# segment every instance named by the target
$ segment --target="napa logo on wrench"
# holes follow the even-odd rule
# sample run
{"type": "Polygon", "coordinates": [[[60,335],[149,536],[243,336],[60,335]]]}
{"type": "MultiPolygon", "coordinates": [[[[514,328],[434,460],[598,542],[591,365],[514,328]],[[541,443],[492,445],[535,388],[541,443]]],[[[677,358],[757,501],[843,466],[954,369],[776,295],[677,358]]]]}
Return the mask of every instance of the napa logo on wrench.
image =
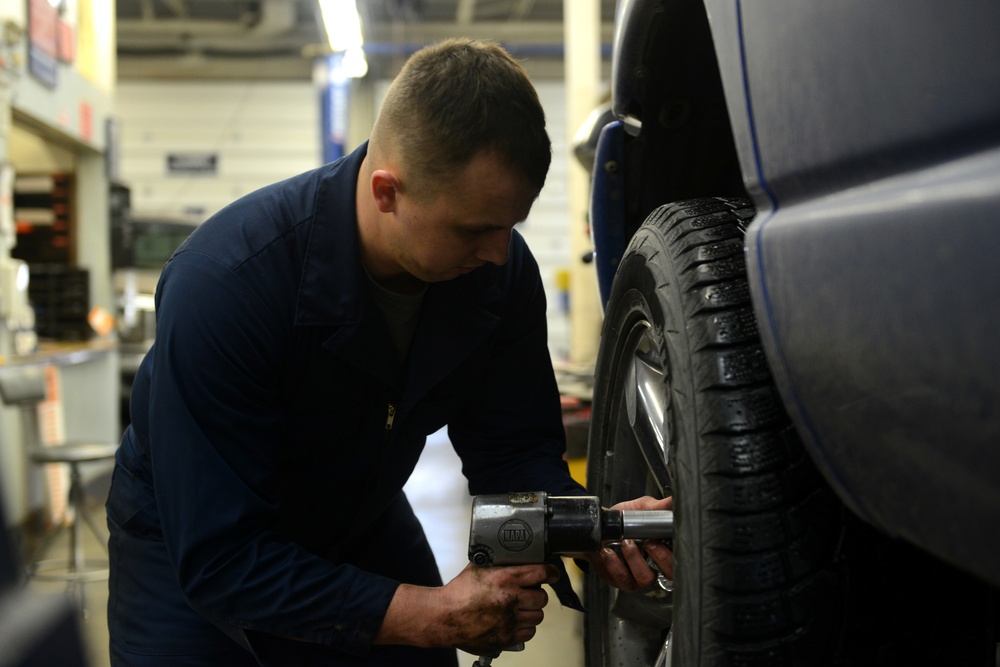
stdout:
{"type": "Polygon", "coordinates": [[[516,519],[511,519],[504,523],[500,528],[498,534],[498,541],[501,546],[507,550],[515,552],[524,550],[531,544],[533,537],[531,529],[524,521],[516,519]]]}

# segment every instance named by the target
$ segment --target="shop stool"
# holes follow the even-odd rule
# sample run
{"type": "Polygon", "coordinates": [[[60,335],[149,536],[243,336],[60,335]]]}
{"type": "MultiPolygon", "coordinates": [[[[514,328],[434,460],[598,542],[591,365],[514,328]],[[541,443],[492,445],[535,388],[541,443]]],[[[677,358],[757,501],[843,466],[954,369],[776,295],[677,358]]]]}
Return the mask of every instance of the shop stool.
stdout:
{"type": "Polygon", "coordinates": [[[26,365],[0,367],[0,396],[5,404],[17,407],[20,415],[25,455],[33,463],[40,466],[53,463],[68,463],[70,474],[68,506],[74,512],[71,521],[62,524],[45,539],[36,554],[40,556],[45,555],[55,539],[65,528],[69,529],[69,553],[66,559],[29,560],[28,577],[41,580],[61,580],[69,582],[70,586],[103,579],[108,577],[107,536],[100,528],[87,507],[86,496],[80,472],[80,463],[113,460],[118,447],[117,443],[87,442],[66,442],[48,445],[43,444],[37,410],[38,404],[46,399],[46,385],[44,368],[38,365],[26,365]],[[99,558],[88,558],[84,552],[82,524],[86,524],[96,537],[105,555],[99,558]]]}

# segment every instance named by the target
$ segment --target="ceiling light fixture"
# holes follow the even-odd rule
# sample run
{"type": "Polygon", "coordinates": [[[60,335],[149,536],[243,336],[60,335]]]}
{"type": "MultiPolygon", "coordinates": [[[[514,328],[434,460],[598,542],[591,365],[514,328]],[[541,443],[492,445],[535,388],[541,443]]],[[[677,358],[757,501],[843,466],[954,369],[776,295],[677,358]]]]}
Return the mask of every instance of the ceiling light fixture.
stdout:
{"type": "Polygon", "coordinates": [[[346,50],[343,55],[341,63],[342,75],[352,78],[362,78],[367,74],[368,66],[363,49],[359,47],[346,50]]]}
{"type": "Polygon", "coordinates": [[[359,78],[367,74],[367,64],[362,47],[363,41],[360,18],[357,8],[356,0],[318,0],[330,48],[333,53],[343,54],[342,67],[344,76],[359,78]]]}

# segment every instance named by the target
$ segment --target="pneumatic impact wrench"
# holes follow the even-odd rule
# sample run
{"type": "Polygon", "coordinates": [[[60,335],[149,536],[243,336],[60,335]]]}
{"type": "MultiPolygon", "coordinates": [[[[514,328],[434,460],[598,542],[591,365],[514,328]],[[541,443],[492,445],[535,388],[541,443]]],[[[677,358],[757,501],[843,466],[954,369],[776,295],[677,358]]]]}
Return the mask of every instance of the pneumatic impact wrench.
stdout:
{"type": "MultiPolygon", "coordinates": [[[[673,512],[666,510],[615,510],[602,508],[596,496],[549,496],[542,491],[475,496],[473,500],[470,532],[469,559],[476,566],[539,564],[549,562],[552,556],[598,552],[605,542],[619,542],[626,539],[648,539],[667,540],[673,537],[673,512]]],[[[488,667],[498,654],[480,657],[472,667],[488,667]]],[[[505,650],[523,650],[522,644],[505,650]]]]}

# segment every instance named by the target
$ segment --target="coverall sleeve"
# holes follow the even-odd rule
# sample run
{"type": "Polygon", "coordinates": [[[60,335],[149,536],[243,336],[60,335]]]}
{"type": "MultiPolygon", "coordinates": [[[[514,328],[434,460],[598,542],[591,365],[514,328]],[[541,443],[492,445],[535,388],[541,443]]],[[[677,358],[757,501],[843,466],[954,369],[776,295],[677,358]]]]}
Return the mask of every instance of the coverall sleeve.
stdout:
{"type": "Polygon", "coordinates": [[[481,380],[459,419],[449,424],[449,435],[463,463],[471,494],[517,491],[543,491],[559,495],[579,495],[585,493],[583,487],[571,478],[565,458],[566,446],[560,399],[547,342],[546,300],[537,264],[518,234],[513,240],[500,302],[500,323],[493,343],[482,359],[481,380]]]}
{"type": "Polygon", "coordinates": [[[349,654],[362,655],[368,652],[399,583],[348,565],[334,564],[305,550],[282,534],[280,499],[275,474],[283,449],[296,446],[288,440],[279,379],[290,324],[233,270],[198,252],[180,252],[165,268],[157,294],[157,329],[150,394],[150,452],[156,499],[166,547],[187,600],[194,609],[242,643],[251,644],[255,633],[264,633],[271,647],[279,636],[324,645],[349,654]]]}

